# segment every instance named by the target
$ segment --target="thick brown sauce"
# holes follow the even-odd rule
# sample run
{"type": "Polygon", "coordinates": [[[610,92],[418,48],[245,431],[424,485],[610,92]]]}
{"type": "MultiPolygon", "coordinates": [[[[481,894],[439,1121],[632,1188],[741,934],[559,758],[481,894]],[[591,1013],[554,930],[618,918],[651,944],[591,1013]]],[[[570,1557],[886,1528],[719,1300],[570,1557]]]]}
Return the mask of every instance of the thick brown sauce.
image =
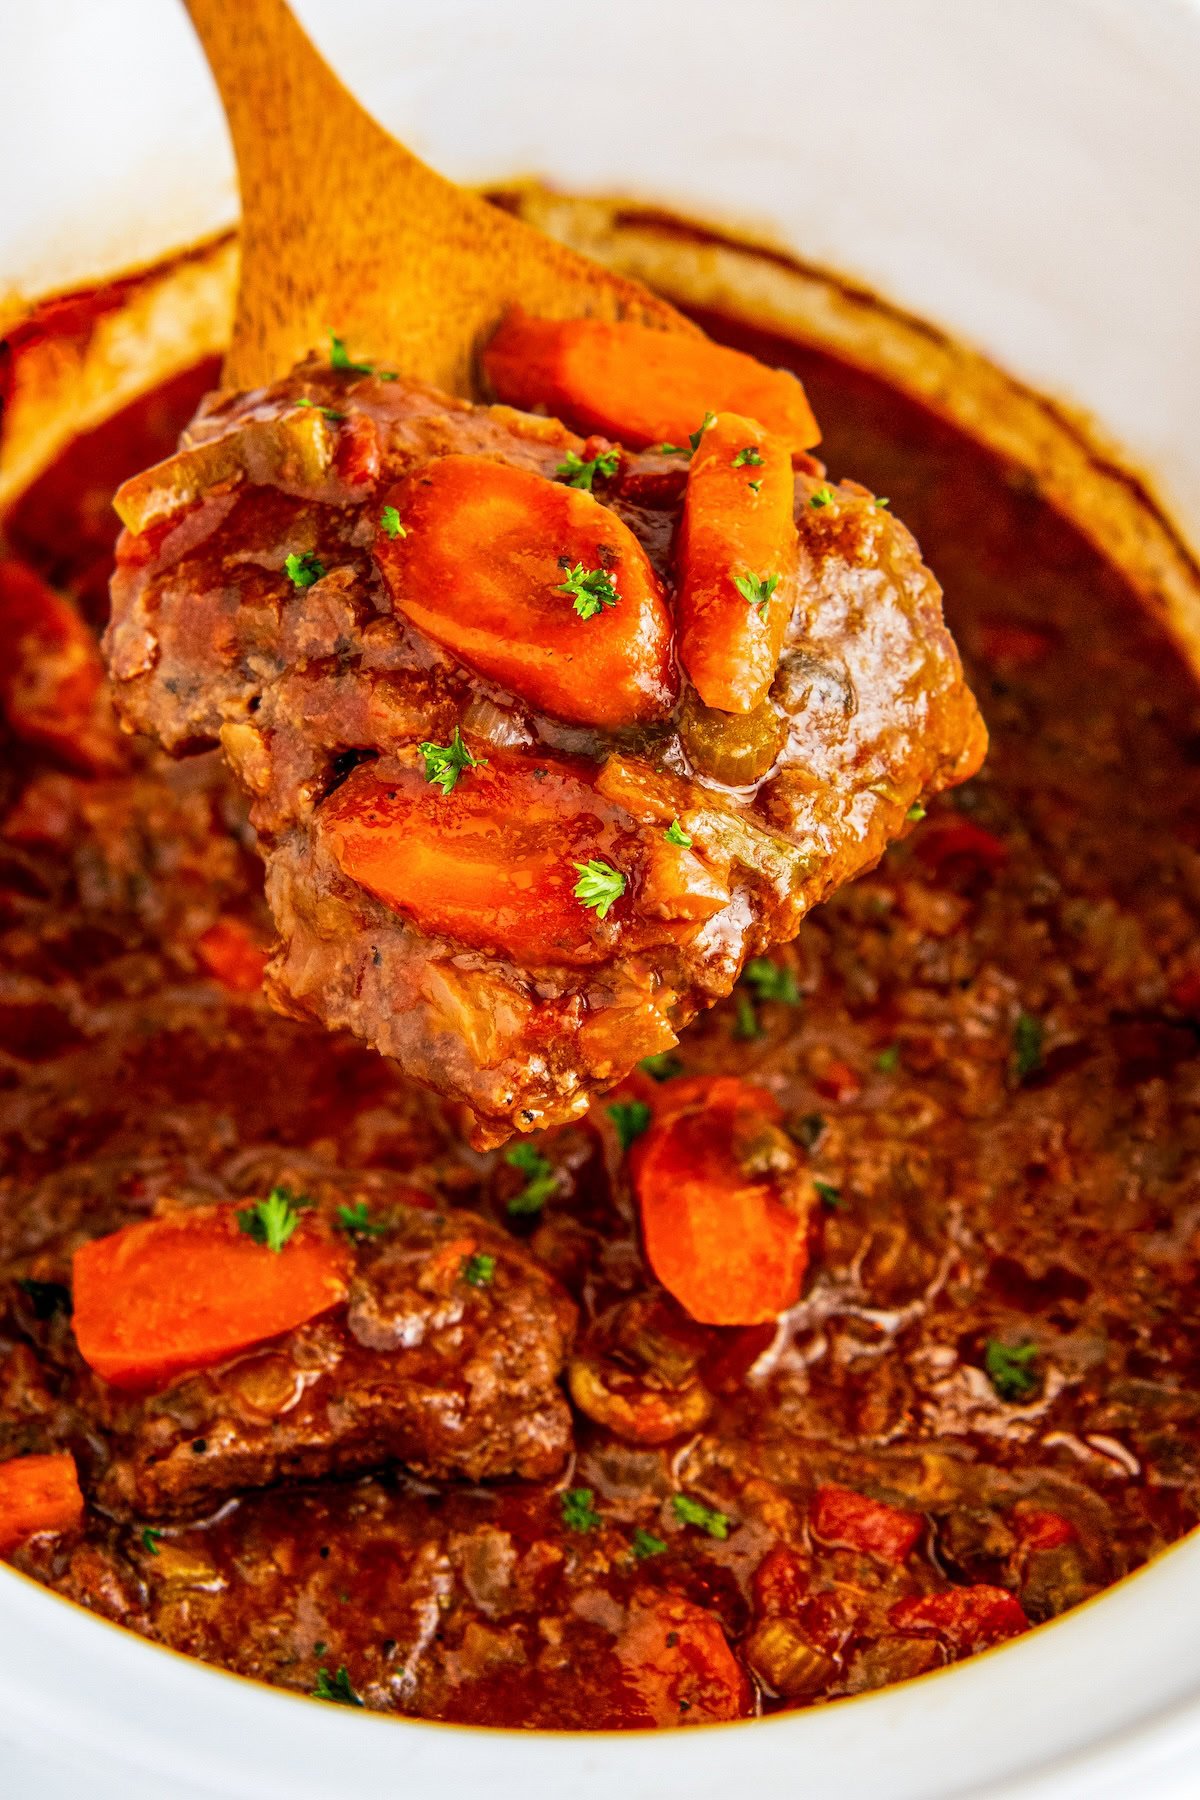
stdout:
{"type": "MultiPolygon", "coordinates": [[[[1200,694],[1120,576],[1011,469],[875,379],[773,339],[739,331],[741,344],[800,371],[824,428],[828,466],[888,494],[946,587],[947,610],[993,734],[989,763],[878,868],[812,917],[789,953],[804,1004],[723,1005],[689,1033],[678,1058],[687,1072],[736,1069],[776,1088],[830,1194],[807,1298],[778,1332],[699,1331],[694,1347],[717,1408],[697,1438],[637,1451],[578,1419],[574,1483],[594,1489],[602,1529],[571,1532],[550,1487],[432,1488],[394,1473],[243,1499],[206,1526],[172,1527],[160,1542],[94,1514],[81,1537],[37,1540],[15,1563],[96,1609],[179,1648],[303,1691],[341,1665],[367,1703],[420,1715],[526,1727],[676,1723],[694,1706],[666,1683],[648,1703],[624,1684],[612,1647],[634,1588],[680,1594],[711,1611],[737,1655],[746,1655],[764,1592],[754,1576],[774,1543],[791,1545],[799,1585],[784,1606],[818,1653],[789,1701],[758,1691],[764,1709],[852,1693],[937,1666],[954,1648],[888,1623],[895,1601],[981,1581],[1013,1590],[1035,1623],[1097,1591],[1191,1528],[1200,1514],[1200,1183],[1200,949],[1200,694]],[[812,1526],[814,1489],[833,1480],[922,1514],[921,1540],[901,1566],[820,1541],[812,1526]],[[1005,1404],[983,1368],[988,1340],[1032,1346],[1025,1402],[1005,1404]],[[734,1521],[725,1541],[679,1525],[667,1500],[682,1485],[734,1521]],[[1070,1540],[1040,1547],[1031,1514],[1069,1520],[1070,1540]],[[669,1546],[639,1564],[629,1550],[637,1526],[669,1546]]],[[[405,1168],[504,1223],[515,1171],[458,1149],[436,1109],[367,1052],[226,994],[198,969],[194,942],[219,914],[264,926],[257,867],[236,800],[214,757],[172,766],[151,756],[128,778],[87,782],[48,771],[12,742],[4,747],[0,808],[8,818],[33,779],[62,821],[57,844],[0,843],[0,1274],[54,1280],[74,1243],[144,1213],[163,1192],[227,1192],[250,1145],[285,1143],[352,1167],[405,1168]]],[[[78,596],[98,622],[112,536],[104,501],[120,477],[170,447],[208,372],[84,439],[7,520],[8,544],[78,596]]],[[[558,1133],[541,1146],[568,1174],[541,1220],[518,1224],[592,1315],[649,1286],[610,1127],[558,1133]]],[[[0,1456],[70,1441],[65,1421],[0,1289],[0,1456]]]]}

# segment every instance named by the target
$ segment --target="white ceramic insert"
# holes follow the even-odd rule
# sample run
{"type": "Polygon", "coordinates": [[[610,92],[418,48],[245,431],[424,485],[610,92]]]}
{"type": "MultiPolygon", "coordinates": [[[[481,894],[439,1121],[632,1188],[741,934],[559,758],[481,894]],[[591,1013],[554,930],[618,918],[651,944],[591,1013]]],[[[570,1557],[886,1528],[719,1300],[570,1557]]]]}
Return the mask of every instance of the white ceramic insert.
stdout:
{"type": "MultiPolygon", "coordinates": [[[[299,11],[331,58],[376,112],[447,173],[470,181],[539,175],[569,190],[639,196],[758,235],[855,277],[980,348],[1015,375],[1091,416],[1147,478],[1195,547],[1200,538],[1200,12],[1198,0],[626,0],[565,7],[560,0],[300,0],[299,11]]],[[[496,1800],[572,1800],[755,1799],[948,1800],[953,1796],[1178,1800],[1200,1792],[1200,1539],[1190,1540],[1109,1594],[1013,1645],[907,1687],[764,1723],[623,1738],[485,1733],[366,1717],[256,1687],[149,1646],[0,1569],[0,1796],[63,1800],[354,1800],[366,1793],[423,1800],[486,1792],[496,1800]]],[[[214,96],[181,9],[169,0],[41,0],[0,12],[0,293],[62,289],[151,258],[233,221],[233,175],[214,96]]]]}

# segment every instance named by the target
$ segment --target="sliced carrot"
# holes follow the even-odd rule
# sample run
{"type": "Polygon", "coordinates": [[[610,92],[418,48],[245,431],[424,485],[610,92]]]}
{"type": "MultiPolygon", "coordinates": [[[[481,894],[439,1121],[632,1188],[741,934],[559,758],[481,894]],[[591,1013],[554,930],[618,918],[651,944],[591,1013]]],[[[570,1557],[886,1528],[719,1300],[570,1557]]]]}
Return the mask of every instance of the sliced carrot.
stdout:
{"type": "Polygon", "coordinates": [[[787,445],[738,413],[721,413],[704,434],[691,461],[676,553],[679,575],[677,604],[682,662],[705,705],[728,712],[749,714],[765,700],[777,667],[794,600],[797,533],[793,520],[794,482],[787,445]]]}
{"type": "Polygon", "coordinates": [[[691,1601],[663,1592],[635,1596],[616,1646],[623,1672],[653,1724],[660,1727],[728,1720],[744,1716],[750,1711],[751,1691],[746,1676],[732,1652],[716,1617],[691,1601]]]}
{"type": "Polygon", "coordinates": [[[647,1256],[658,1279],[694,1318],[706,1324],[751,1325],[770,1319],[798,1298],[807,1262],[808,1194],[798,1175],[769,1166],[773,1158],[762,1158],[761,1172],[755,1172],[754,1147],[778,1128],[782,1113],[770,1093],[734,1077],[701,1077],[665,1084],[653,1124],[634,1147],[631,1162],[647,1256]]]}
{"type": "Polygon", "coordinates": [[[880,1502],[856,1491],[834,1484],[818,1487],[812,1511],[812,1526],[816,1536],[832,1544],[840,1544],[892,1563],[902,1563],[920,1538],[925,1525],[921,1515],[880,1502]]]}
{"type": "Polygon", "coordinates": [[[121,760],[116,729],[103,692],[104,674],[97,641],[73,606],[20,561],[0,559],[0,700],[14,734],[90,772],[118,766],[121,760]]]}
{"type": "Polygon", "coordinates": [[[116,1387],[139,1390],[159,1389],[180,1374],[207,1367],[249,1346],[291,1330],[342,1302],[347,1296],[351,1254],[307,1214],[280,1252],[259,1244],[239,1227],[239,1206],[219,1204],[140,1222],[81,1246],[73,1260],[74,1330],[80,1353],[93,1371],[116,1387]]]}
{"type": "Polygon", "coordinates": [[[913,1596],[894,1603],[889,1612],[889,1622],[899,1631],[916,1635],[933,1635],[942,1639],[955,1656],[967,1656],[1028,1630],[1029,1621],[1019,1601],[1007,1590],[988,1584],[973,1584],[923,1596],[913,1596]]]}
{"type": "Polygon", "coordinates": [[[268,953],[241,921],[235,918],[218,918],[196,941],[196,954],[201,966],[223,986],[233,993],[257,993],[261,987],[268,953]]]}
{"type": "Polygon", "coordinates": [[[448,794],[411,766],[381,775],[377,765],[360,765],[319,809],[319,836],[344,874],[428,932],[443,934],[476,947],[500,950],[525,962],[585,965],[610,957],[630,910],[627,897],[618,898],[602,923],[574,894],[581,877],[576,865],[597,860],[628,878],[635,841],[628,818],[598,795],[585,777],[586,765],[501,755],[493,747],[477,742],[470,747],[490,760],[464,771],[448,794]]]}
{"type": "Polygon", "coordinates": [[[785,441],[789,451],[803,451],[820,442],[820,432],[800,382],[788,371],[771,369],[746,354],[698,337],[664,332],[635,324],[533,318],[517,307],[508,313],[482,355],[483,370],[498,397],[523,409],[542,405],[580,430],[602,432],[633,448],[667,443],[685,446],[708,412],[728,410],[752,417],[785,441]]]}
{"type": "Polygon", "coordinates": [[[70,1530],[80,1523],[84,1510],[84,1500],[79,1485],[74,1459],[68,1452],[23,1456],[0,1464],[0,1555],[6,1555],[31,1536],[44,1532],[70,1530]]]}
{"type": "Polygon", "coordinates": [[[395,604],[424,632],[470,666],[548,713],[573,722],[613,727],[656,719],[671,710],[678,690],[671,649],[672,622],[661,588],[641,544],[619,517],[590,494],[484,457],[451,454],[396,483],[384,496],[374,551],[395,604]],[[563,591],[573,570],[585,581],[584,593],[563,591]]]}

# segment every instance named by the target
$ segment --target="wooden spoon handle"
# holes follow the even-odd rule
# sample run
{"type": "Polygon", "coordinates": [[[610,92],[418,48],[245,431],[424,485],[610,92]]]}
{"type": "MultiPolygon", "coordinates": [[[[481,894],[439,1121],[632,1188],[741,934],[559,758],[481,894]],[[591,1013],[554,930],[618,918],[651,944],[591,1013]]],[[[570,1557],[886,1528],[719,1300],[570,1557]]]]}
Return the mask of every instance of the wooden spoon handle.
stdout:
{"type": "Polygon", "coordinates": [[[327,346],[331,330],[344,338],[353,354],[379,360],[454,393],[471,393],[477,347],[512,302],[550,316],[624,317],[670,329],[695,330],[668,305],[635,283],[613,275],[437,175],[381,128],[351,95],[314,47],[283,0],[185,0],[221,94],[234,145],[242,200],[241,279],[233,335],[223,374],[227,386],[250,387],[282,375],[308,352],[327,346]]]}

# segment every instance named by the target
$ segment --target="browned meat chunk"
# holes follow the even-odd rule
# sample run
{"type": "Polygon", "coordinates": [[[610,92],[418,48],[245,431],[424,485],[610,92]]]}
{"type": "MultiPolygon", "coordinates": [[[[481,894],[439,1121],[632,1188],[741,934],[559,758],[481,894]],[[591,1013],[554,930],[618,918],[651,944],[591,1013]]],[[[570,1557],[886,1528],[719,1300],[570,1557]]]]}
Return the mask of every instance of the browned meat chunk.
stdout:
{"type": "MultiPolygon", "coordinates": [[[[923,801],[974,772],[985,734],[941,614],[940,592],[907,530],[858,486],[828,487],[807,458],[794,478],[770,440],[736,476],[772,492],[772,532],[783,494],[781,577],[721,589],[713,615],[706,571],[723,553],[725,519],[705,520],[701,460],[613,451],[548,420],[311,364],[268,391],[224,399],[199,416],[176,457],[128,483],[107,652],[124,721],[179,753],[220,741],[251,798],[279,940],[266,982],[279,1008],[351,1030],[438,1091],[465,1103],[477,1145],[568,1119],[732,987],[746,956],[794,935],[807,909],[877,859],[923,801]],[[740,712],[707,707],[679,670],[672,610],[674,534],[691,484],[691,602],[710,681],[723,638],[779,659],[765,699],[733,695],[740,712]],[[568,479],[598,457],[585,492],[568,479]]],[[[730,459],[714,435],[705,478],[726,509],[730,459]]]]}

